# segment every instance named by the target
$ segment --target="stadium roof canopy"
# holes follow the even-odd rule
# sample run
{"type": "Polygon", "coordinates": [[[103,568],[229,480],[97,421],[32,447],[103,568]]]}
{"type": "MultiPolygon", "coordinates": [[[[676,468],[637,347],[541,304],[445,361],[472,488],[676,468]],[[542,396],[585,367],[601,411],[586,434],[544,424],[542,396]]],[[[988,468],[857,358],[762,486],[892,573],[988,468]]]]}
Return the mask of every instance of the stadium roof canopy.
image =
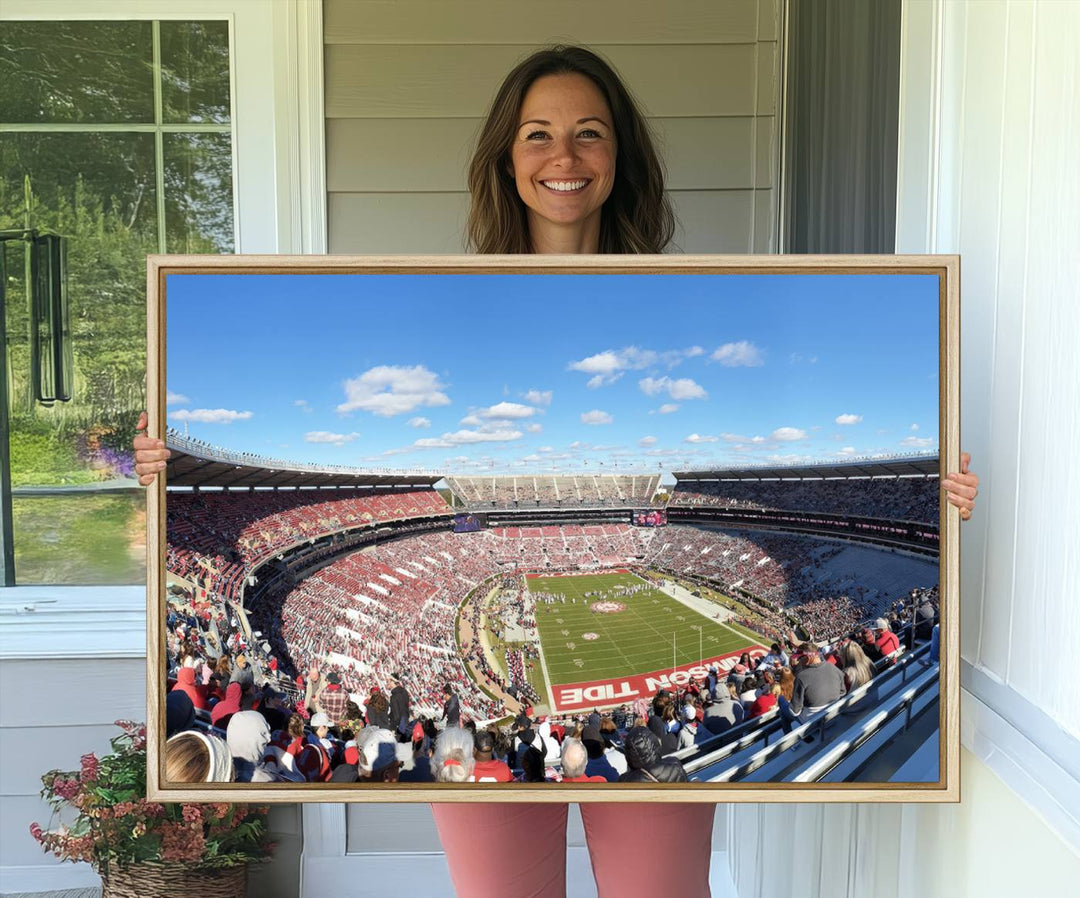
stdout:
{"type": "Polygon", "coordinates": [[[935,453],[926,455],[884,458],[868,458],[839,463],[823,464],[730,467],[672,472],[677,481],[814,479],[916,476],[939,474],[939,456],[935,453]]]}
{"type": "Polygon", "coordinates": [[[431,486],[442,478],[442,474],[429,471],[397,471],[389,469],[363,469],[329,465],[322,466],[267,458],[248,453],[239,453],[186,438],[174,432],[169,432],[165,441],[171,453],[165,473],[168,486],[252,488],[279,487],[358,487],[431,486]]]}

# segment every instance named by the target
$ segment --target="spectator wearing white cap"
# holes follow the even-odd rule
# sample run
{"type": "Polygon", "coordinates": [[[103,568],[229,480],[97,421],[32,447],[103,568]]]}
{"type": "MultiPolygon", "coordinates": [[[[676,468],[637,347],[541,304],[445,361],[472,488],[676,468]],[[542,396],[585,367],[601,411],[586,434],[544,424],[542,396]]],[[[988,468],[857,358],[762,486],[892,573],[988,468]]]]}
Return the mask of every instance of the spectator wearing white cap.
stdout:
{"type": "Polygon", "coordinates": [[[883,657],[887,657],[895,652],[899,650],[899,640],[896,634],[891,632],[888,620],[884,618],[878,618],[875,622],[875,629],[877,633],[875,643],[883,657]]]}
{"type": "Polygon", "coordinates": [[[679,743],[679,749],[687,748],[704,742],[712,737],[712,733],[697,721],[697,708],[691,704],[686,704],[682,710],[683,723],[678,735],[679,743]]]}
{"type": "Polygon", "coordinates": [[[381,728],[371,727],[364,730],[358,743],[359,756],[357,765],[358,773],[358,782],[397,782],[399,773],[405,761],[402,755],[406,758],[411,758],[411,747],[407,744],[398,743],[393,732],[381,728]]]}

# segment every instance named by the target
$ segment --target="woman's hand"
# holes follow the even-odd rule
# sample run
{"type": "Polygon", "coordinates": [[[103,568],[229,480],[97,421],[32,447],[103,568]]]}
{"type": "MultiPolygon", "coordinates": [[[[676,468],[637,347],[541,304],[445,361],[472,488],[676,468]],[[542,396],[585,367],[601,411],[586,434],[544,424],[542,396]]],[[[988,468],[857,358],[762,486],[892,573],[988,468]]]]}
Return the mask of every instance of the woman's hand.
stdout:
{"type": "Polygon", "coordinates": [[[941,482],[940,487],[946,491],[947,500],[960,510],[961,519],[965,521],[971,518],[975,499],[978,493],[979,477],[969,471],[970,454],[965,452],[961,456],[961,471],[957,473],[949,473],[946,479],[941,482]]]}
{"type": "MultiPolygon", "coordinates": [[[[139,483],[144,486],[148,486],[153,483],[157,474],[166,469],[166,461],[170,456],[170,452],[166,447],[164,441],[149,437],[144,433],[135,437],[133,441],[133,446],[135,453],[135,471],[138,476],[139,483]]],[[[145,411],[140,414],[136,428],[140,432],[144,432],[148,425],[148,417],[145,411]]]]}

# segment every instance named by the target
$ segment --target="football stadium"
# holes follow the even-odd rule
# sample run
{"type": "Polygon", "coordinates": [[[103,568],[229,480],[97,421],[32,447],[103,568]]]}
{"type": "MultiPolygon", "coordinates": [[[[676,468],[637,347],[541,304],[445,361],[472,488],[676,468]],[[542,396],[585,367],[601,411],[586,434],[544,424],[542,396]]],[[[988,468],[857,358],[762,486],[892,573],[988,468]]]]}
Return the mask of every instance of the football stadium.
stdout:
{"type": "Polygon", "coordinates": [[[920,275],[533,275],[497,274],[173,275],[168,287],[167,579],[170,700],[183,727],[229,742],[235,719],[243,721],[240,775],[258,781],[484,780],[763,782],[939,782],[938,597],[938,280],[920,275]],[[695,342],[665,335],[666,323],[680,322],[695,342]],[[462,743],[461,728],[476,736],[476,756],[462,743]],[[583,771],[562,755],[589,754],[583,771]]]}
{"type": "MultiPolygon", "coordinates": [[[[322,781],[354,754],[364,732],[381,725],[418,753],[440,736],[449,698],[469,727],[490,727],[506,739],[510,770],[520,767],[528,734],[536,731],[549,776],[559,776],[560,743],[568,733],[594,737],[598,758],[611,761],[634,720],[660,719],[664,736],[694,711],[693,740],[668,745],[692,781],[843,781],[936,780],[938,751],[937,624],[938,493],[936,455],[810,465],[676,471],[671,491],[660,490],[660,474],[549,474],[502,476],[379,473],[287,463],[214,447],[172,431],[168,440],[167,558],[170,688],[193,699],[192,725],[225,739],[232,713],[261,706],[275,728],[263,758],[277,779],[322,781]],[[847,676],[841,694],[811,713],[791,714],[791,670],[809,650],[847,676]],[[409,695],[407,727],[391,718],[387,700],[402,688],[409,695]],[[288,717],[302,716],[306,736],[289,735],[288,717]],[[317,739],[317,713],[326,713],[333,725],[317,739]],[[847,647],[860,646],[859,662],[856,674],[847,647]]],[[[400,779],[419,768],[403,759],[400,779]]]]}

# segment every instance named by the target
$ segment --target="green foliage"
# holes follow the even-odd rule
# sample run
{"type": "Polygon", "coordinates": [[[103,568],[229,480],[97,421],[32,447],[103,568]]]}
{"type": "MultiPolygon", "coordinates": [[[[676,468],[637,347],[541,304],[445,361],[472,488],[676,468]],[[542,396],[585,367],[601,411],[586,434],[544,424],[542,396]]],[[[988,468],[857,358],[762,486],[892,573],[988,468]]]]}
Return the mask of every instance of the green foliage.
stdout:
{"type": "Polygon", "coordinates": [[[13,504],[16,567],[20,584],[139,584],[145,582],[145,491],[136,488],[124,493],[53,495],[46,497],[14,497],[13,504]]]}
{"type": "MultiPolygon", "coordinates": [[[[9,382],[16,484],[68,484],[100,479],[100,449],[129,452],[135,416],[146,404],[145,256],[165,246],[173,252],[227,252],[233,249],[232,157],[229,133],[164,134],[164,196],[159,195],[154,133],[9,131],[0,135],[0,229],[32,228],[66,236],[71,336],[74,360],[74,400],[47,409],[35,403],[30,382],[29,310],[26,297],[24,244],[14,241],[3,243],[6,263],[5,303],[9,382]],[[159,233],[159,204],[166,222],[166,234],[159,233]]],[[[0,37],[0,120],[13,124],[154,122],[154,93],[151,22],[7,22],[0,37]]],[[[228,124],[230,104],[228,25],[223,22],[162,22],[160,26],[164,116],[166,121],[228,124]]],[[[124,476],[123,465],[113,465],[113,476],[124,476]]]]}
{"type": "Polygon", "coordinates": [[[268,838],[267,809],[225,803],[207,804],[163,804],[146,800],[146,727],[129,721],[116,721],[123,733],[111,740],[113,753],[100,758],[92,754],[83,755],[79,772],[53,770],[43,775],[41,797],[53,808],[53,821],[63,811],[77,811],[75,822],[51,831],[32,823],[30,833],[44,850],[66,861],[86,861],[104,873],[114,865],[122,868],[140,862],[179,863],[200,868],[230,867],[269,859],[273,847],[268,838]]]}

